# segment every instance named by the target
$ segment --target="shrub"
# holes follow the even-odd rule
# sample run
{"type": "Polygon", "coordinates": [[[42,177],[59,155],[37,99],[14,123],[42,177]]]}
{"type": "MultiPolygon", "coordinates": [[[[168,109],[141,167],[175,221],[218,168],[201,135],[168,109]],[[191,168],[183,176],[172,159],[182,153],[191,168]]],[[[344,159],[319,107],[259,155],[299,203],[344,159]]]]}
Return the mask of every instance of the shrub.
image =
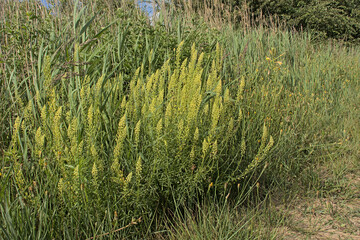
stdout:
{"type": "Polygon", "coordinates": [[[295,1],[291,0],[252,0],[246,1],[240,0],[230,1],[224,0],[223,2],[229,4],[233,7],[240,7],[244,11],[244,7],[245,5],[250,14],[256,17],[265,16],[278,16],[281,20],[285,20],[286,24],[289,28],[304,29],[309,30],[314,33],[317,39],[325,39],[329,38],[336,39],[343,39],[353,41],[360,38],[360,6],[359,1],[351,0],[326,0],[322,1],[312,0],[295,1]]]}
{"type": "Polygon", "coordinates": [[[242,113],[244,78],[234,85],[226,84],[217,76],[222,66],[222,52],[219,45],[217,45],[210,71],[204,73],[203,62],[207,57],[203,54],[198,55],[193,44],[190,59],[180,60],[183,41],[177,49],[175,66],[171,66],[168,61],[157,71],[143,78],[144,68],[137,69],[127,89],[122,77],[106,80],[102,76],[93,86],[87,76],[79,84],[65,78],[57,85],[52,85],[50,59],[46,57],[44,65],[44,88],[36,93],[23,110],[24,114],[16,118],[7,160],[14,164],[15,182],[25,201],[30,204],[34,203],[32,193],[27,187],[32,182],[31,173],[34,168],[46,178],[50,172],[60,176],[56,183],[58,189],[57,202],[62,208],[60,215],[65,217],[72,211],[91,210],[92,216],[102,216],[108,202],[114,203],[112,207],[123,221],[140,216],[147,220],[153,215],[158,206],[174,209],[174,203],[182,204],[197,199],[197,194],[202,194],[211,188],[219,190],[226,184],[238,183],[258,166],[268,154],[274,142],[265,124],[258,154],[249,162],[246,156],[246,137],[243,130],[247,124],[242,113]],[[233,148],[238,144],[240,148],[233,148]]]}

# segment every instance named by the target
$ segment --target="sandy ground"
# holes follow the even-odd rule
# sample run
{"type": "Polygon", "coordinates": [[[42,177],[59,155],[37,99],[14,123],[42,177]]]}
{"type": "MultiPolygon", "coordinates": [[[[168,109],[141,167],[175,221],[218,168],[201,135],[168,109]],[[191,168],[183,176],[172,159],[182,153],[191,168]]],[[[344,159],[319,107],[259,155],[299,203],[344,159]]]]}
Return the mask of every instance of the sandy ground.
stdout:
{"type": "Polygon", "coordinates": [[[276,209],[285,215],[286,219],[286,224],[278,229],[279,231],[279,236],[281,236],[285,239],[316,239],[320,240],[331,239],[347,239],[360,240],[360,174],[349,174],[346,178],[348,183],[346,187],[338,192],[335,196],[327,197],[319,197],[313,198],[299,197],[293,201],[290,205],[286,206],[282,204],[276,206],[276,209]]]}

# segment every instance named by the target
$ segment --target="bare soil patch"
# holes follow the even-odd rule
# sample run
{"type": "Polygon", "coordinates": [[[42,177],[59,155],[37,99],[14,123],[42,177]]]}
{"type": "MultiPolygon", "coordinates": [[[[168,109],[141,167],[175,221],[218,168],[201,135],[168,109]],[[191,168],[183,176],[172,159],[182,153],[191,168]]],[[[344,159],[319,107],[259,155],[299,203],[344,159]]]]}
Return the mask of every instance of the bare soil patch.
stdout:
{"type": "Polygon", "coordinates": [[[360,171],[358,170],[351,171],[341,179],[341,187],[336,186],[337,191],[336,194],[329,194],[325,197],[313,197],[299,196],[289,204],[279,204],[275,205],[277,210],[285,215],[285,225],[278,228],[279,234],[283,239],[316,239],[320,240],[331,239],[343,239],[360,240],[360,171]]]}

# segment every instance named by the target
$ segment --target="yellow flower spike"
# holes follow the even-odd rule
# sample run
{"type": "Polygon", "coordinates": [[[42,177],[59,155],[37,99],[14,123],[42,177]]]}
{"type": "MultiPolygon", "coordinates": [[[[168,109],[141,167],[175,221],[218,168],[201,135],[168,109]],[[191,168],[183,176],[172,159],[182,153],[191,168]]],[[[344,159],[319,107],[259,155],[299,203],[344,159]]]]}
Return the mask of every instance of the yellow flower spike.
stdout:
{"type": "Polygon", "coordinates": [[[196,63],[197,57],[197,50],[195,48],[195,44],[194,42],[191,48],[191,54],[190,61],[188,67],[189,75],[188,73],[188,78],[192,78],[194,76],[192,76],[195,70],[196,63]]]}
{"type": "Polygon", "coordinates": [[[125,113],[119,122],[117,134],[116,141],[116,145],[114,149],[114,155],[115,159],[117,159],[122,155],[123,149],[123,142],[126,137],[127,133],[126,124],[126,113],[125,113]]]}
{"type": "Polygon", "coordinates": [[[236,101],[238,105],[241,102],[239,101],[243,99],[243,94],[245,86],[245,80],[244,76],[242,76],[238,90],[237,95],[236,101]]]}
{"type": "Polygon", "coordinates": [[[62,115],[62,106],[60,106],[56,112],[54,117],[53,128],[53,134],[54,132],[53,139],[54,145],[56,150],[58,151],[63,148],[62,147],[63,144],[62,143],[61,128],[60,123],[62,115]]]}
{"type": "Polygon", "coordinates": [[[194,135],[194,144],[196,144],[198,142],[199,138],[199,131],[198,127],[196,127],[194,135]]]}
{"type": "Polygon", "coordinates": [[[79,166],[78,164],[75,168],[73,173],[75,181],[79,182],[80,181],[80,177],[79,166]]]}
{"type": "Polygon", "coordinates": [[[209,104],[206,104],[204,108],[204,114],[207,115],[209,111],[209,104]]]}
{"type": "Polygon", "coordinates": [[[33,125],[34,121],[34,120],[32,116],[32,112],[33,104],[30,100],[23,111],[23,122],[22,127],[21,127],[24,132],[26,128],[33,125]]]}
{"type": "Polygon", "coordinates": [[[225,103],[229,103],[230,101],[230,92],[229,88],[226,88],[225,90],[224,97],[224,101],[225,103]]]}
{"type": "Polygon", "coordinates": [[[122,109],[125,109],[126,107],[127,102],[126,97],[125,95],[122,100],[121,105],[120,105],[122,109]]]}
{"type": "Polygon", "coordinates": [[[203,157],[205,157],[209,149],[209,143],[207,138],[206,137],[203,141],[202,147],[203,157]]]}
{"type": "Polygon", "coordinates": [[[152,87],[154,82],[155,74],[151,74],[150,77],[148,77],[147,81],[145,86],[146,86],[145,92],[146,94],[146,98],[148,98],[148,96],[151,92],[152,87]]]}
{"type": "MultiPolygon", "coordinates": [[[[243,114],[241,108],[239,108],[239,112],[238,121],[241,121],[243,117],[243,114]]],[[[249,113],[248,114],[249,116],[249,113]]]]}
{"type": "Polygon", "coordinates": [[[14,124],[13,130],[13,134],[11,142],[11,144],[14,148],[16,146],[18,137],[17,135],[19,134],[19,130],[21,127],[21,120],[19,116],[17,116],[17,117],[14,124]]]}
{"type": "Polygon", "coordinates": [[[178,129],[178,133],[177,136],[180,141],[183,137],[184,133],[184,121],[185,120],[181,119],[178,124],[177,129],[178,129]]]}
{"type": "Polygon", "coordinates": [[[163,119],[161,117],[156,126],[156,131],[157,137],[160,137],[162,134],[163,123],[163,119]]]}
{"type": "Polygon", "coordinates": [[[89,130],[88,135],[91,136],[91,133],[95,130],[94,121],[94,112],[93,105],[91,104],[88,110],[87,118],[88,130],[89,130]]]}
{"type": "Polygon", "coordinates": [[[211,132],[214,133],[216,129],[220,116],[222,106],[219,98],[215,98],[215,99],[212,111],[211,128],[211,132]]]}
{"type": "Polygon", "coordinates": [[[243,136],[241,142],[240,149],[241,153],[241,157],[244,157],[245,156],[246,146],[245,136],[243,136]]]}
{"type": "Polygon", "coordinates": [[[267,137],[268,137],[268,128],[267,128],[265,123],[264,122],[263,129],[263,134],[261,140],[261,145],[259,149],[259,152],[261,152],[265,146],[267,137]]]}
{"type": "Polygon", "coordinates": [[[119,161],[118,159],[114,159],[111,165],[111,170],[114,175],[117,175],[115,174],[119,173],[120,167],[119,161]]]}
{"type": "Polygon", "coordinates": [[[164,89],[163,89],[159,90],[159,91],[158,95],[156,99],[157,99],[156,101],[156,105],[159,106],[163,103],[164,99],[164,89]]]}
{"type": "Polygon", "coordinates": [[[79,144],[77,146],[77,156],[80,157],[81,157],[84,149],[84,140],[81,140],[79,144]]]}
{"type": "Polygon", "coordinates": [[[130,181],[131,183],[132,175],[133,175],[131,171],[126,178],[124,184],[124,192],[128,192],[129,191],[129,187],[128,189],[129,186],[130,181]]]}
{"type": "Polygon", "coordinates": [[[101,90],[104,80],[105,76],[103,74],[98,80],[95,86],[95,93],[97,97],[98,98],[101,94],[101,90]]]}
{"type": "Polygon", "coordinates": [[[197,95],[201,94],[201,83],[202,85],[201,79],[203,71],[202,68],[195,76],[195,77],[189,84],[191,88],[192,93],[192,97],[193,95],[197,95]]]}
{"type": "Polygon", "coordinates": [[[200,68],[202,72],[202,70],[201,68],[203,61],[204,57],[204,53],[202,52],[199,57],[197,63],[195,72],[197,73],[200,72],[200,68]]]}
{"type": "Polygon", "coordinates": [[[87,106],[85,105],[87,105],[89,101],[88,100],[89,94],[87,92],[87,87],[85,87],[84,84],[81,88],[80,92],[80,96],[81,102],[83,108],[87,106]]]}
{"type": "Polygon", "coordinates": [[[98,174],[98,170],[95,162],[94,162],[91,173],[92,173],[92,176],[95,181],[97,180],[98,174]]]}
{"type": "Polygon", "coordinates": [[[36,132],[35,137],[35,152],[38,152],[39,154],[39,156],[40,158],[42,151],[43,153],[45,141],[45,136],[43,135],[41,127],[39,127],[36,132]]]}
{"type": "Polygon", "coordinates": [[[227,136],[231,136],[234,132],[233,133],[234,129],[234,121],[233,117],[231,117],[228,124],[227,135],[227,136]]]}
{"type": "Polygon", "coordinates": [[[165,127],[168,129],[170,123],[173,116],[172,115],[172,100],[170,100],[170,101],[167,105],[165,113],[165,127]]]}
{"type": "Polygon", "coordinates": [[[91,155],[93,158],[94,159],[98,159],[99,155],[98,157],[98,153],[94,143],[92,142],[90,147],[90,151],[91,155]]]}
{"type": "Polygon", "coordinates": [[[178,46],[176,53],[176,59],[175,63],[178,68],[180,64],[180,62],[181,54],[184,43],[184,41],[182,41],[178,46]]]}
{"type": "Polygon", "coordinates": [[[156,111],[156,107],[157,99],[156,98],[153,98],[149,107],[150,114],[151,112],[154,116],[156,111]]]}
{"type": "Polygon", "coordinates": [[[193,162],[195,159],[195,150],[194,146],[193,146],[190,153],[190,158],[193,162]]]}
{"type": "Polygon", "coordinates": [[[212,146],[211,156],[214,160],[217,156],[218,150],[218,144],[216,139],[212,146]]]}
{"type": "Polygon", "coordinates": [[[220,79],[215,89],[215,93],[219,96],[221,95],[222,91],[222,83],[220,79]]]}
{"type": "Polygon", "coordinates": [[[76,143],[77,139],[76,133],[78,122],[76,117],[72,118],[69,124],[67,131],[68,136],[70,140],[74,140],[76,143]]]}
{"type": "Polygon", "coordinates": [[[212,90],[215,85],[216,83],[217,85],[218,80],[216,66],[214,59],[212,63],[211,71],[208,78],[206,82],[206,91],[208,91],[212,90]]]}
{"type": "Polygon", "coordinates": [[[137,123],[134,130],[134,137],[135,145],[138,146],[139,144],[140,134],[141,122],[141,118],[137,123]]]}
{"type": "Polygon", "coordinates": [[[52,89],[51,90],[49,94],[48,101],[47,100],[49,107],[49,114],[51,114],[51,118],[53,117],[55,112],[56,112],[57,108],[57,101],[56,96],[57,98],[55,88],[54,88],[52,89]]]}
{"type": "Polygon", "coordinates": [[[194,97],[193,97],[190,103],[190,105],[188,111],[189,111],[188,114],[187,119],[188,125],[195,125],[196,118],[198,111],[198,110],[200,103],[200,99],[199,101],[200,96],[198,95],[194,97]]]}
{"type": "Polygon", "coordinates": [[[136,180],[138,183],[138,184],[140,183],[142,168],[142,161],[140,156],[139,156],[137,161],[136,163],[135,170],[136,176],[136,180]]]}

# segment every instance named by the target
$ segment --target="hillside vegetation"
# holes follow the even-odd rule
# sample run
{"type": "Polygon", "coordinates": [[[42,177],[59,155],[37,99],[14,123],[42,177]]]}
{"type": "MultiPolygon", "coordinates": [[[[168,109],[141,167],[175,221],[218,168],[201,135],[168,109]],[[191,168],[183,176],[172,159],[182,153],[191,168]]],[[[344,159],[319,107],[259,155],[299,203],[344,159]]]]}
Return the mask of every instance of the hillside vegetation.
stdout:
{"type": "Polygon", "coordinates": [[[310,31],[298,32],[279,22],[275,23],[266,18],[257,18],[256,24],[244,17],[246,12],[234,12],[223,4],[223,9],[211,6],[169,5],[161,2],[159,14],[150,20],[132,1],[62,1],[48,9],[35,1],[14,1],[0,0],[0,96],[1,100],[0,113],[0,237],[4,239],[224,239],[272,239],[286,236],[278,229],[289,224],[284,213],[274,209],[274,204],[288,202],[299,194],[320,198],[346,195],[350,199],[358,199],[358,188],[348,188],[346,179],[359,171],[360,68],[359,47],[332,40],[320,42],[310,31]]]}
{"type": "Polygon", "coordinates": [[[182,7],[190,7],[197,10],[210,7],[216,8],[227,9],[231,12],[235,12],[235,22],[240,22],[246,19],[255,25],[259,17],[272,18],[276,18],[285,22],[286,28],[299,30],[303,29],[311,32],[314,38],[319,39],[341,39],[353,42],[358,42],[360,37],[360,2],[355,0],[304,0],[300,1],[288,0],[207,0],[195,0],[189,1],[175,0],[174,3],[182,7]]]}

